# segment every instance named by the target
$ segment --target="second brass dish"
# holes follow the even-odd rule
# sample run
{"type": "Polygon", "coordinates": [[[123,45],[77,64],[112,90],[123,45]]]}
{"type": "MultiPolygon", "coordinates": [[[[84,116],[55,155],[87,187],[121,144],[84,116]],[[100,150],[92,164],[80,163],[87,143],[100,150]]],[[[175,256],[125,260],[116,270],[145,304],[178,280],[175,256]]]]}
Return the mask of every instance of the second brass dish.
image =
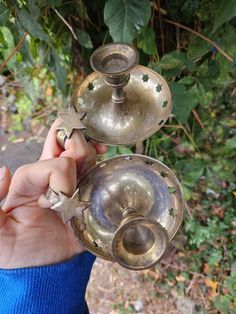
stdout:
{"type": "Polygon", "coordinates": [[[80,220],[72,217],[71,224],[78,238],[87,249],[98,256],[108,260],[115,260],[127,268],[138,269],[143,269],[150,266],[153,261],[159,259],[165,251],[167,243],[172,239],[179,228],[182,220],[184,206],[184,202],[181,187],[176,177],[170,169],[162,163],[152,158],[141,155],[122,155],[124,156],[115,157],[102,162],[91,168],[82,179],[79,184],[79,197],[81,201],[88,201],[92,205],[84,211],[84,220],[85,228],[81,228],[80,220]],[[129,265],[129,259],[136,258],[137,255],[147,255],[147,260],[143,259],[143,264],[138,264],[139,261],[135,261],[136,264],[129,265]],[[129,256],[123,254],[129,245],[128,242],[132,242],[131,247],[135,248],[136,253],[129,252],[129,256]],[[125,242],[117,249],[117,238],[124,239],[125,242]],[[155,253],[155,257],[150,261],[149,251],[155,253]],[[136,227],[135,231],[129,231],[135,227],[133,226],[136,219],[136,227]],[[123,261],[118,259],[119,253],[123,261]],[[142,252],[138,254],[139,248],[142,252]],[[124,238],[125,233],[129,234],[124,238]]]}

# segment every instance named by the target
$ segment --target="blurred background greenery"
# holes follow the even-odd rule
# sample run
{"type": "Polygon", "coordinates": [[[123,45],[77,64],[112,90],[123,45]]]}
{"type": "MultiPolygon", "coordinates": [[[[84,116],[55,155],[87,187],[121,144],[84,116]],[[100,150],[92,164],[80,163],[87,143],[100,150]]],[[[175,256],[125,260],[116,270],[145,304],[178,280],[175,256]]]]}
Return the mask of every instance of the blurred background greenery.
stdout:
{"type": "MultiPolygon", "coordinates": [[[[221,1],[203,0],[103,0],[99,1],[79,0],[75,1],[69,0],[2,0],[0,4],[0,132],[12,140],[20,133],[26,131],[32,133],[35,125],[40,124],[50,125],[55,117],[58,108],[65,107],[72,92],[74,80],[82,81],[91,70],[89,60],[92,51],[101,45],[112,41],[133,43],[138,49],[140,54],[140,63],[155,70],[167,80],[172,90],[174,107],[171,117],[160,131],[144,142],[131,147],[111,147],[105,157],[109,157],[119,154],[134,152],[146,154],[162,161],[175,171],[182,184],[189,211],[185,218],[182,233],[187,238],[186,242],[179,243],[168,268],[161,265],[156,266],[153,271],[159,274],[157,285],[165,291],[173,289],[199,301],[202,313],[236,313],[236,246],[235,242],[236,230],[235,205],[236,193],[236,71],[236,0],[221,1]]],[[[131,313],[122,309],[120,313],[131,313]]]]}

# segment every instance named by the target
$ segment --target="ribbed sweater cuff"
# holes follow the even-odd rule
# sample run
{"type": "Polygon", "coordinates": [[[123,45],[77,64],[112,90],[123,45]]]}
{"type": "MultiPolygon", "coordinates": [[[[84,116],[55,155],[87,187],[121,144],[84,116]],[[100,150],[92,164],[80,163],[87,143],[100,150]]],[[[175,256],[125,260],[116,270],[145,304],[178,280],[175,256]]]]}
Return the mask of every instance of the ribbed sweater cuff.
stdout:
{"type": "Polygon", "coordinates": [[[85,299],[85,293],[91,270],[95,258],[90,252],[84,252],[65,262],[46,266],[12,269],[0,269],[0,314],[49,314],[53,313],[62,314],[83,314],[88,313],[87,306],[85,299]]]}

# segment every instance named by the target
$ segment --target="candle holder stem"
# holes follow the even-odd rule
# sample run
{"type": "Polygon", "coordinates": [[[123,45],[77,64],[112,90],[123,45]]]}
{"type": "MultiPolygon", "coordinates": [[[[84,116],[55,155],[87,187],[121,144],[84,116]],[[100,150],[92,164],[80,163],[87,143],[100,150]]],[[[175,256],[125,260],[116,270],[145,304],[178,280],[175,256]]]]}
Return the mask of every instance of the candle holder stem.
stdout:
{"type": "Polygon", "coordinates": [[[124,88],[127,84],[130,78],[130,75],[126,73],[126,74],[121,75],[117,76],[105,76],[105,83],[112,88],[112,101],[115,103],[124,103],[126,99],[126,94],[124,90],[124,88]]]}

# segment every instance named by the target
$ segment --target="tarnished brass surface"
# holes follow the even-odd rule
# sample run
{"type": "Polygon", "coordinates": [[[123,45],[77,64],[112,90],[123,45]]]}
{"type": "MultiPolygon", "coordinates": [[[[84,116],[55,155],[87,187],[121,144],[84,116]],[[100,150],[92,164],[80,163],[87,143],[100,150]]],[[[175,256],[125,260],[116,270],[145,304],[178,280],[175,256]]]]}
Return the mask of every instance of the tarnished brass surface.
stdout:
{"type": "Polygon", "coordinates": [[[148,268],[155,264],[163,255],[166,249],[168,242],[168,236],[166,231],[158,222],[146,217],[145,218],[140,215],[134,215],[130,214],[128,218],[125,217],[121,222],[120,226],[115,233],[113,238],[112,245],[112,250],[115,261],[126,268],[134,270],[140,270],[148,268]]]}
{"type": "Polygon", "coordinates": [[[111,43],[104,45],[95,50],[91,56],[90,61],[92,68],[97,72],[102,74],[106,76],[120,76],[127,73],[129,71],[138,63],[138,51],[131,45],[123,43],[111,43]]]}
{"type": "Polygon", "coordinates": [[[116,260],[125,267],[135,269],[143,269],[149,267],[160,258],[165,249],[166,243],[166,239],[171,240],[178,230],[182,220],[184,206],[185,206],[180,184],[171,170],[162,163],[152,158],[141,155],[125,155],[106,160],[91,168],[84,176],[79,184],[79,197],[81,201],[89,201],[92,205],[83,212],[84,216],[85,230],[81,230],[80,225],[80,221],[76,218],[72,218],[71,224],[77,236],[81,242],[88,250],[101,257],[108,260],[116,260]],[[132,238],[140,244],[142,248],[134,245],[132,254],[139,256],[138,261],[134,262],[129,265],[130,256],[127,247],[128,240],[122,244],[122,248],[114,244],[118,238],[124,238],[124,232],[129,229],[133,223],[139,231],[135,232],[132,238]],[[130,214],[125,215],[126,211],[131,209],[132,214],[138,215],[132,219],[124,221],[130,214]],[[142,264],[141,259],[146,255],[142,264]],[[123,254],[126,247],[127,254],[123,254]],[[123,228],[123,232],[119,231],[123,228]],[[149,254],[151,251],[153,255],[149,254]]]}
{"type": "Polygon", "coordinates": [[[86,133],[89,137],[101,142],[112,145],[126,144],[125,145],[136,143],[149,137],[160,129],[164,124],[170,115],[172,108],[172,100],[170,90],[165,80],[155,72],[148,68],[140,65],[138,65],[131,70],[128,84],[123,88],[126,95],[126,100],[121,103],[115,103],[112,99],[112,88],[105,83],[102,75],[95,72],[88,76],[81,85],[77,92],[78,97],[75,106],[78,112],[87,112],[87,116],[82,120],[86,128],[86,133]]]}
{"type": "MultiPolygon", "coordinates": [[[[69,218],[73,217],[70,221],[76,235],[81,242],[89,251],[102,258],[115,261],[128,269],[139,270],[151,267],[162,257],[170,240],[174,237],[181,224],[185,205],[180,184],[171,170],[161,162],[143,155],[124,155],[103,161],[90,169],[83,177],[78,186],[78,202],[66,200],[71,211],[69,218]],[[78,209],[79,204],[87,205],[78,209]]],[[[130,45],[118,43],[111,43],[98,48],[92,55],[90,60],[92,68],[96,71],[87,77],[73,95],[71,105],[76,110],[75,117],[70,110],[60,117],[63,122],[57,135],[58,143],[63,147],[66,139],[70,137],[74,130],[86,128],[85,136],[110,145],[127,145],[139,142],[149,137],[161,128],[171,114],[172,106],[171,92],[165,80],[155,72],[148,68],[137,64],[138,60],[138,53],[135,48],[130,45]]],[[[60,212],[64,210],[63,200],[58,204],[60,212]]]]}

